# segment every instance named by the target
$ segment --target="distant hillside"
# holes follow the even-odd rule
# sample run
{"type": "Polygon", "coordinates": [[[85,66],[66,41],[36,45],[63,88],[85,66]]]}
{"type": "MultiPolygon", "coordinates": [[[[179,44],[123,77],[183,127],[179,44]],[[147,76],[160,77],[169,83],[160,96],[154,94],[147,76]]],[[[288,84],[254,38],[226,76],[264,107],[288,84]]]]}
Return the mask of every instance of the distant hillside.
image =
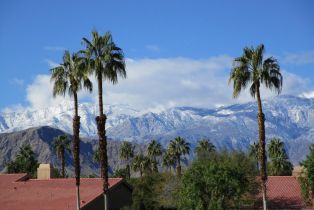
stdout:
{"type": "MultiPolygon", "coordinates": [[[[0,134],[0,171],[4,171],[4,163],[15,159],[16,155],[19,151],[19,147],[25,144],[30,144],[37,157],[39,163],[50,163],[59,168],[60,166],[52,147],[52,142],[54,138],[65,133],[58,129],[53,128],[46,126],[41,127],[31,128],[25,130],[9,133],[4,133],[0,134]]],[[[98,146],[98,140],[94,139],[82,139],[81,146],[81,153],[80,157],[81,161],[81,167],[82,175],[99,174],[99,165],[94,163],[92,158],[93,156],[93,152],[98,146]]],[[[120,167],[124,167],[124,163],[119,159],[119,148],[121,144],[121,141],[108,140],[108,153],[110,169],[110,173],[120,167]]],[[[72,175],[74,170],[73,165],[73,159],[70,154],[66,154],[66,168],[68,172],[72,175]]],[[[69,138],[73,138],[69,135],[68,133],[69,138]]],[[[139,148],[137,145],[137,150],[139,148]]]]}

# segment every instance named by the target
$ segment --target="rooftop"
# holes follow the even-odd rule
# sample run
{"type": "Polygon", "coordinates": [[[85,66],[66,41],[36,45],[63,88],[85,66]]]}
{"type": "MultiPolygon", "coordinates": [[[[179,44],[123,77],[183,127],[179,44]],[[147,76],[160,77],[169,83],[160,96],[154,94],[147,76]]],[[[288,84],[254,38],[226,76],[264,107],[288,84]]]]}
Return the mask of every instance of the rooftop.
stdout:
{"type": "MultiPolygon", "coordinates": [[[[59,179],[50,179],[46,180],[28,179],[27,174],[0,174],[0,202],[2,210],[10,210],[14,209],[17,210],[34,209],[34,206],[38,207],[42,210],[49,210],[56,209],[61,210],[76,209],[75,199],[76,201],[75,178],[59,179]]],[[[88,203],[97,197],[102,194],[102,178],[81,178],[80,193],[81,203],[81,207],[83,207],[88,203]]],[[[109,190],[120,183],[124,183],[122,178],[109,178],[109,190]]]]}

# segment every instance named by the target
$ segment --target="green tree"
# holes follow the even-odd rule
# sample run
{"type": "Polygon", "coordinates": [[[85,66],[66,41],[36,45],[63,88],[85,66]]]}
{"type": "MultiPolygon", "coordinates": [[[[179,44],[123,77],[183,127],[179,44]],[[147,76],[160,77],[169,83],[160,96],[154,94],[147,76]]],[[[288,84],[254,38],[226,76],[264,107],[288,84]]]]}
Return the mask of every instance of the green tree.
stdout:
{"type": "Polygon", "coordinates": [[[120,157],[121,159],[126,161],[127,162],[126,169],[127,173],[127,177],[129,180],[131,176],[130,173],[131,173],[130,170],[130,162],[131,160],[134,156],[134,146],[129,142],[126,141],[122,143],[120,147],[120,157]]]}
{"type": "Polygon", "coordinates": [[[128,178],[128,170],[125,168],[121,169],[119,169],[115,170],[113,176],[111,177],[121,177],[125,179],[128,178]]]}
{"type": "Polygon", "coordinates": [[[182,183],[179,192],[178,209],[187,210],[191,209],[200,210],[216,210],[234,208],[239,209],[241,202],[246,202],[250,201],[248,195],[253,195],[258,192],[256,190],[255,176],[256,174],[255,165],[251,158],[248,157],[243,153],[236,152],[232,153],[225,153],[212,155],[212,158],[205,161],[200,161],[194,162],[190,168],[185,173],[182,178],[182,183]]]}
{"type": "Polygon", "coordinates": [[[107,146],[106,131],[105,126],[107,118],[103,111],[103,80],[106,80],[114,84],[118,83],[118,75],[126,79],[125,62],[124,57],[122,49],[115,45],[110,32],[106,32],[104,36],[99,35],[97,31],[92,31],[92,40],[90,41],[84,37],[82,42],[86,45],[86,49],[82,51],[85,55],[88,61],[88,67],[91,73],[96,76],[97,81],[98,85],[98,94],[99,114],[96,118],[99,140],[100,158],[101,172],[101,176],[103,179],[103,186],[104,204],[105,210],[109,209],[108,208],[108,201],[107,197],[108,185],[108,167],[107,146]]]}
{"type": "Polygon", "coordinates": [[[310,202],[314,196],[314,144],[311,144],[309,148],[309,153],[306,157],[300,164],[305,168],[304,173],[304,177],[301,183],[301,184],[305,186],[302,186],[303,196],[307,201],[308,199],[307,203],[312,203],[310,202]],[[312,195],[312,197],[309,196],[312,195]]]}
{"type": "Polygon", "coordinates": [[[179,136],[174,139],[170,141],[168,148],[168,153],[172,155],[176,161],[176,166],[177,176],[180,177],[181,175],[181,157],[187,154],[189,154],[190,148],[190,144],[183,138],[179,136]]]}
{"type": "Polygon", "coordinates": [[[208,159],[210,154],[216,151],[216,148],[214,144],[208,139],[200,139],[202,140],[198,141],[197,146],[195,148],[195,152],[199,160],[204,159],[208,159]]]}
{"type": "Polygon", "coordinates": [[[271,160],[271,162],[269,166],[271,175],[276,176],[291,176],[292,174],[293,166],[291,162],[289,161],[288,156],[284,147],[284,142],[277,138],[273,138],[269,141],[271,142],[268,145],[268,149],[269,157],[271,160]]]}
{"type": "Polygon", "coordinates": [[[148,157],[149,157],[152,164],[152,171],[159,173],[158,172],[158,162],[157,157],[158,157],[162,155],[163,148],[162,150],[162,145],[155,140],[153,140],[149,143],[147,151],[148,153],[148,157]]]}
{"type": "Polygon", "coordinates": [[[15,160],[7,163],[6,164],[7,173],[26,173],[31,176],[34,177],[36,176],[37,166],[38,168],[38,163],[36,159],[35,160],[35,155],[30,145],[25,144],[18,149],[20,149],[17,155],[15,160]]]}
{"type": "Polygon", "coordinates": [[[83,58],[79,56],[79,54],[75,53],[71,55],[69,51],[65,51],[63,58],[63,63],[56,67],[51,70],[51,79],[54,83],[53,90],[53,96],[61,95],[65,96],[68,91],[69,96],[74,98],[74,105],[73,128],[73,141],[72,139],[75,171],[76,182],[77,200],[77,209],[80,209],[79,184],[80,186],[80,161],[79,157],[80,151],[79,133],[80,125],[80,117],[78,114],[78,93],[84,86],[88,91],[92,92],[92,83],[88,78],[88,74],[86,66],[83,58]]]}
{"type": "Polygon", "coordinates": [[[243,50],[243,55],[239,57],[234,60],[234,65],[232,69],[230,74],[229,83],[233,82],[233,96],[234,98],[238,97],[242,90],[243,90],[250,85],[250,93],[252,97],[257,99],[258,111],[259,142],[259,150],[260,174],[262,181],[263,209],[266,210],[267,208],[266,197],[266,182],[267,178],[266,167],[265,136],[265,123],[264,125],[265,118],[262,109],[262,105],[260,93],[260,87],[263,83],[268,89],[275,90],[279,94],[282,88],[282,76],[280,72],[280,67],[276,59],[272,57],[270,57],[264,60],[263,56],[264,52],[264,46],[265,45],[261,44],[254,49],[253,47],[245,47],[243,50]]]}
{"type": "Polygon", "coordinates": [[[151,171],[150,167],[151,163],[149,158],[148,157],[143,155],[144,154],[138,154],[133,158],[132,169],[136,172],[140,172],[140,177],[142,177],[144,173],[150,172],[151,171]]]}
{"type": "Polygon", "coordinates": [[[56,137],[53,142],[53,147],[57,155],[57,157],[61,162],[61,175],[64,179],[65,177],[65,152],[71,152],[70,146],[70,142],[68,139],[67,135],[61,135],[57,137],[56,137]]]}

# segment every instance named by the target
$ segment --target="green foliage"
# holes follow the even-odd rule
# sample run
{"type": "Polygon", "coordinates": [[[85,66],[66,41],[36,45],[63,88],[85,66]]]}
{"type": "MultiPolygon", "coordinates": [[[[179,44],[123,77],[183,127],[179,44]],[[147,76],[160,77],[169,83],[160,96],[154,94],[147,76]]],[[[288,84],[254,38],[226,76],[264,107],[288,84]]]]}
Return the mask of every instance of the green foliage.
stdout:
{"type": "Polygon", "coordinates": [[[64,178],[65,176],[65,152],[71,152],[70,145],[70,141],[67,136],[68,135],[61,135],[54,139],[53,144],[54,151],[56,152],[58,158],[61,162],[61,173],[64,178]]]}
{"type": "Polygon", "coordinates": [[[132,169],[136,172],[140,172],[140,176],[142,177],[144,173],[147,174],[151,172],[151,166],[150,168],[151,163],[149,158],[148,157],[143,155],[144,154],[137,154],[134,158],[132,164],[132,169]]]}
{"type": "Polygon", "coordinates": [[[197,156],[197,159],[200,160],[208,159],[211,153],[216,151],[216,148],[212,142],[208,139],[200,139],[202,140],[198,141],[198,144],[195,149],[195,152],[197,156]]]}
{"type": "Polygon", "coordinates": [[[266,58],[265,60],[263,59],[264,49],[264,45],[262,44],[255,48],[251,47],[245,47],[243,50],[243,56],[239,57],[234,60],[234,65],[232,69],[230,74],[229,83],[233,82],[233,97],[238,97],[242,90],[244,90],[250,84],[250,93],[253,98],[255,98],[260,84],[264,84],[268,89],[275,90],[279,94],[282,88],[282,76],[280,72],[280,67],[276,59],[272,57],[266,58]]]}
{"type": "Polygon", "coordinates": [[[38,165],[38,163],[36,159],[35,160],[35,155],[33,151],[32,150],[30,145],[24,145],[22,146],[21,146],[19,151],[17,155],[15,160],[7,163],[6,165],[7,173],[26,173],[31,176],[34,177],[36,177],[36,173],[38,165]]]}
{"type": "Polygon", "coordinates": [[[259,144],[255,142],[254,143],[250,145],[249,152],[249,156],[251,157],[255,160],[256,164],[256,169],[259,170],[259,165],[258,161],[259,153],[259,144]]]}
{"type": "Polygon", "coordinates": [[[291,176],[292,174],[293,166],[291,162],[289,160],[288,156],[284,147],[284,142],[277,138],[272,138],[269,144],[268,145],[269,159],[270,157],[271,161],[269,164],[269,174],[275,176],[291,176]]]}
{"type": "Polygon", "coordinates": [[[178,180],[174,175],[167,173],[155,173],[148,176],[144,176],[140,178],[134,178],[130,180],[130,183],[133,187],[133,193],[132,198],[133,202],[132,206],[123,208],[126,210],[137,210],[141,209],[150,210],[157,210],[176,209],[176,196],[175,192],[177,191],[179,184],[178,180]]]}
{"type": "Polygon", "coordinates": [[[301,192],[302,198],[306,206],[311,207],[312,203],[311,200],[312,202],[311,193],[310,182],[307,176],[301,176],[298,178],[299,184],[300,182],[301,192]]]}
{"type": "Polygon", "coordinates": [[[189,154],[190,150],[190,144],[183,138],[179,136],[172,140],[171,140],[168,146],[168,150],[167,153],[173,157],[171,158],[174,158],[176,162],[177,176],[181,176],[181,164],[182,156],[189,154]]]}
{"type": "Polygon", "coordinates": [[[134,156],[134,147],[130,142],[124,141],[120,147],[119,154],[120,152],[120,158],[125,161],[126,161],[126,169],[127,174],[126,178],[130,179],[131,175],[130,168],[130,162],[131,160],[134,156]]]}
{"type": "Polygon", "coordinates": [[[167,150],[163,157],[163,160],[162,165],[168,170],[170,169],[171,171],[171,167],[175,167],[175,163],[176,161],[173,155],[171,155],[167,150]]]}
{"type": "Polygon", "coordinates": [[[314,197],[314,162],[314,144],[312,144],[309,148],[309,153],[306,157],[306,159],[301,162],[301,165],[304,166],[305,170],[304,174],[307,182],[308,189],[312,192],[312,196],[314,197]]]}
{"type": "Polygon", "coordinates": [[[110,32],[106,32],[103,36],[99,35],[97,31],[92,31],[92,39],[90,42],[87,38],[83,38],[83,42],[87,48],[81,52],[87,57],[87,63],[90,73],[94,73],[97,79],[101,80],[106,79],[114,84],[118,82],[118,75],[122,77],[122,78],[126,78],[125,64],[124,55],[122,49],[117,46],[114,42],[112,36],[110,32]]]}
{"type": "Polygon", "coordinates": [[[162,154],[163,149],[161,144],[156,141],[157,140],[153,140],[149,143],[147,151],[148,152],[148,156],[152,164],[151,169],[152,171],[157,172],[158,172],[158,167],[159,161],[158,163],[157,157],[161,156],[162,154]]]}
{"type": "Polygon", "coordinates": [[[71,55],[69,51],[65,51],[63,58],[63,63],[56,67],[51,69],[51,81],[54,81],[53,92],[53,96],[60,95],[65,95],[68,90],[69,96],[76,95],[78,91],[82,89],[82,87],[86,88],[90,93],[92,90],[92,84],[88,77],[87,67],[86,67],[83,56],[81,58],[77,52],[71,55]]]}
{"type": "Polygon", "coordinates": [[[198,209],[212,209],[214,210],[238,207],[245,202],[248,202],[250,194],[255,194],[257,189],[255,179],[257,173],[254,161],[243,153],[237,152],[230,153],[224,152],[220,154],[213,154],[210,159],[196,162],[186,171],[182,178],[182,182],[179,194],[178,207],[183,210],[198,209]]]}
{"type": "Polygon", "coordinates": [[[120,178],[121,177],[125,179],[128,178],[128,169],[126,168],[122,169],[117,169],[114,173],[112,177],[119,177],[120,178]]]}

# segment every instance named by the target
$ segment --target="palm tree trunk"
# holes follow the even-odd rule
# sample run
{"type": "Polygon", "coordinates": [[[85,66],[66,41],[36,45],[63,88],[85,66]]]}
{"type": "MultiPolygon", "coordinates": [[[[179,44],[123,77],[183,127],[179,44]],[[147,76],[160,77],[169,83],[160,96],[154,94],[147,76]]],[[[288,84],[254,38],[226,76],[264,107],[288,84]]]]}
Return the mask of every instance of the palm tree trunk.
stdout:
{"type": "Polygon", "coordinates": [[[98,132],[99,140],[100,162],[101,166],[101,176],[103,179],[103,187],[104,205],[104,209],[107,210],[108,208],[108,199],[107,195],[108,187],[108,167],[107,150],[106,131],[105,132],[106,115],[103,114],[103,109],[102,88],[102,78],[100,75],[98,78],[98,91],[99,113],[100,115],[96,117],[97,128],[98,132]]]}
{"type": "Polygon", "coordinates": [[[181,177],[181,168],[180,155],[177,155],[177,168],[176,166],[177,172],[177,176],[180,177],[181,177]]]}
{"type": "Polygon", "coordinates": [[[80,151],[79,136],[80,122],[80,118],[78,115],[78,104],[77,93],[74,93],[74,103],[75,111],[73,121],[73,148],[74,162],[75,168],[76,188],[76,196],[77,210],[80,210],[80,196],[79,192],[80,180],[80,156],[79,158],[80,151]]]}
{"type": "Polygon", "coordinates": [[[258,107],[258,116],[259,136],[259,152],[260,170],[260,174],[262,182],[263,205],[263,209],[266,210],[267,208],[267,196],[266,192],[267,190],[266,183],[267,179],[266,166],[266,160],[265,141],[265,125],[264,123],[265,119],[264,115],[262,111],[262,106],[260,94],[260,86],[258,82],[256,85],[256,91],[258,107]]]}
{"type": "Polygon", "coordinates": [[[65,157],[64,148],[62,148],[61,153],[61,163],[62,177],[65,178],[65,157]]]}

